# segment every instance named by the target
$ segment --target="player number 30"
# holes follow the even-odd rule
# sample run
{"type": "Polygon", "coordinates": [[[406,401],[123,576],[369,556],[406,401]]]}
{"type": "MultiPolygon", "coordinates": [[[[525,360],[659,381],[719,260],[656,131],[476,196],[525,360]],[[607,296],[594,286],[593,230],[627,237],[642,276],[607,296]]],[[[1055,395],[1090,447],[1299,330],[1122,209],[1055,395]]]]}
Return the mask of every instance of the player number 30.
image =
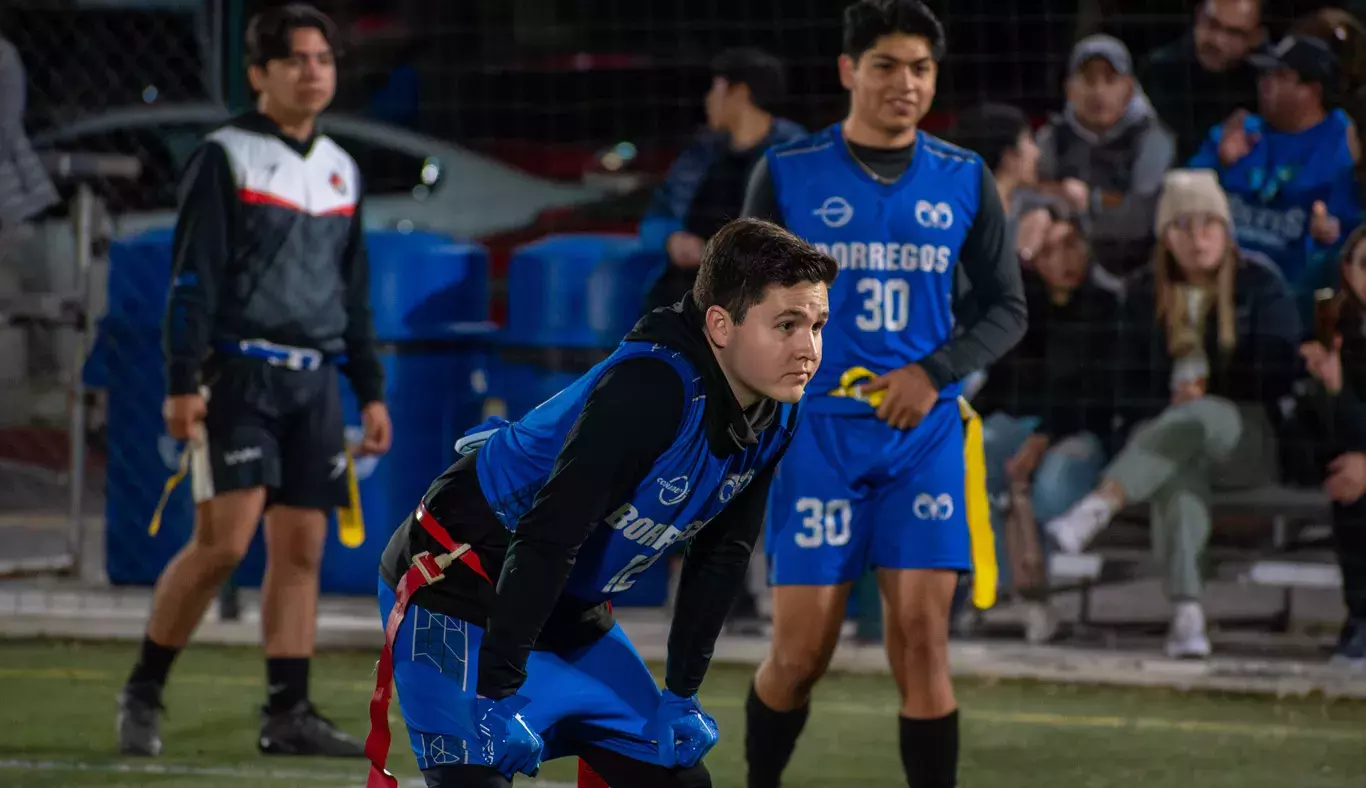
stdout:
{"type": "Polygon", "coordinates": [[[865,278],[858,281],[856,285],[857,292],[864,297],[863,310],[856,318],[856,324],[859,329],[868,332],[887,330],[895,332],[904,330],[909,322],[909,308],[910,294],[908,281],[897,277],[885,280],[874,278],[865,278]]]}
{"type": "Polygon", "coordinates": [[[795,534],[796,545],[803,548],[816,548],[823,545],[840,546],[848,543],[851,536],[852,511],[849,500],[837,499],[825,501],[815,498],[800,498],[796,503],[796,510],[803,515],[802,530],[795,534]]]}

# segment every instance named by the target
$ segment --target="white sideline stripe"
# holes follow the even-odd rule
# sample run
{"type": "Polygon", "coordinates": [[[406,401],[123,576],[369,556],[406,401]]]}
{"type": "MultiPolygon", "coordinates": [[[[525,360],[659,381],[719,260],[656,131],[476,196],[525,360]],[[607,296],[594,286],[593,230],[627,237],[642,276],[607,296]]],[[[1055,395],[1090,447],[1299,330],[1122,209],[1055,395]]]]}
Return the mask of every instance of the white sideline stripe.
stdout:
{"type": "MultiPolygon", "coordinates": [[[[123,763],[94,764],[77,761],[46,761],[0,760],[0,769],[35,771],[69,771],[95,773],[148,775],[166,775],[227,777],[243,780],[289,780],[343,786],[364,786],[364,771],[358,769],[359,774],[346,774],[311,771],[256,769],[236,767],[201,767],[173,764],[145,764],[123,763]]],[[[537,788],[575,788],[574,783],[533,780],[528,783],[537,788]]],[[[425,781],[420,778],[409,778],[400,783],[406,788],[423,788],[425,781]]]]}

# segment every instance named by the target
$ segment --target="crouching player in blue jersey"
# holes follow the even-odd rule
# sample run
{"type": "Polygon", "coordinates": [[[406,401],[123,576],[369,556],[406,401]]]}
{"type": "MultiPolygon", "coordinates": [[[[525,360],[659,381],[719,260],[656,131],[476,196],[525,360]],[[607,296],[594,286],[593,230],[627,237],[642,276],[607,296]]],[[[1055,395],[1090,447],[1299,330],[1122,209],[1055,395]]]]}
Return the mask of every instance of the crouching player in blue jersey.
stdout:
{"type": "Polygon", "coordinates": [[[776,787],[806,719],[811,689],[828,665],[837,642],[852,581],[874,565],[886,610],[886,648],[902,699],[899,722],[902,759],[911,788],[945,788],[957,782],[958,722],[947,657],[950,609],[960,571],[974,570],[974,600],[980,607],[992,605],[996,578],[981,459],[964,457],[980,451],[980,422],[959,396],[963,377],[996,361],[1020,339],[1027,322],[1019,268],[1005,234],[1005,218],[994,180],[979,156],[916,130],[935,96],[937,66],[946,48],[942,26],[929,10],[916,0],[861,0],[846,9],[840,76],[852,99],[846,120],[801,140],[770,149],[751,177],[744,213],[777,221],[834,257],[843,272],[831,290],[824,363],[808,387],[807,414],[774,480],[765,542],[774,594],[772,648],[756,675],[746,709],[749,788],[776,787]],[[970,303],[955,304],[959,274],[971,288],[970,303]]]}
{"type": "Polygon", "coordinates": [[[443,473],[395,535],[383,555],[378,599],[388,625],[366,750],[372,762],[369,788],[396,785],[383,767],[390,743],[386,718],[391,674],[414,752],[429,786],[507,786],[515,773],[534,774],[542,761],[577,754],[614,787],[710,786],[702,758],[718,739],[716,723],[699,705],[697,694],[728,610],[741,587],[761,528],[771,478],[798,425],[798,402],[818,366],[836,262],[780,227],[754,219],[727,224],[707,243],[694,289],[679,304],[646,315],[610,357],[519,421],[471,432],[477,446],[443,473]],[[662,692],[610,613],[609,601],[687,541],[662,692]]]}

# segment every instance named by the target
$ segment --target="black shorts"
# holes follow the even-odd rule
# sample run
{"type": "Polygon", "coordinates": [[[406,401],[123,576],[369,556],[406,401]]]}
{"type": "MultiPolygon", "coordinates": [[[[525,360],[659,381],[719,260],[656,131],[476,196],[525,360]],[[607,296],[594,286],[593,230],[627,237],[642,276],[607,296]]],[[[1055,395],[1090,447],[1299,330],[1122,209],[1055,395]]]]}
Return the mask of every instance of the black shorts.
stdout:
{"type": "Polygon", "coordinates": [[[230,357],[217,362],[210,378],[206,432],[211,487],[196,479],[196,498],[200,500],[226,492],[263,486],[268,489],[268,503],[323,510],[348,504],[344,427],[336,367],[327,364],[316,370],[290,370],[250,357],[230,357]]]}

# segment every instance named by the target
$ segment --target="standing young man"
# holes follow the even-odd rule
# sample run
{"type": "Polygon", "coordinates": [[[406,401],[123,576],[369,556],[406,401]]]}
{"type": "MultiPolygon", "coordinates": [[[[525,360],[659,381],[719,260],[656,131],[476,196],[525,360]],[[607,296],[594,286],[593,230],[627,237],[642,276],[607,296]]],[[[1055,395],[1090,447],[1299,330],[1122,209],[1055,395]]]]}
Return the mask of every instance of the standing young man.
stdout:
{"type": "Polygon", "coordinates": [[[187,642],[213,597],[246,552],[264,511],[268,559],[262,591],[262,622],[269,697],[263,712],[258,749],[267,754],[363,756],[361,744],[318,715],[308,698],[308,669],[314,646],[319,576],[329,509],[348,504],[346,454],[336,368],[347,375],[362,407],[364,438],[360,453],[383,453],[390,443],[390,422],[383,400],[383,373],[375,350],[360,205],[362,187],[354,161],[330,139],[315,132],[315,120],[335,95],[334,26],[327,17],[305,5],[287,5],[253,17],[247,32],[249,78],[259,96],[257,112],[245,114],[209,135],[188,166],[174,239],[174,271],[166,321],[169,390],[164,409],[170,435],[195,442],[209,470],[192,478],[197,508],[193,537],[166,567],[158,584],[139,660],[118,700],[119,747],[124,754],[157,755],[162,748],[157,725],[163,690],[173,661],[187,642]]]}
{"type": "Polygon", "coordinates": [[[703,788],[712,784],[701,759],[719,738],[715,723],[696,698],[726,616],[741,587],[760,531],[773,470],[797,430],[799,401],[821,361],[821,332],[828,314],[827,288],[838,272],[835,262],[788,232],[766,222],[738,220],[720,229],[705,246],[695,286],[677,305],[647,314],[610,357],[518,422],[474,431],[469,440],[479,443],[432,484],[414,514],[396,531],[382,559],[378,594],[387,632],[371,712],[369,788],[397,787],[383,767],[389,750],[388,705],[392,678],[419,767],[431,788],[496,788],[509,785],[515,773],[535,774],[541,761],[576,754],[614,787],[703,788]],[[610,613],[609,601],[682,543],[687,545],[671,631],[663,693],[610,613]]]}
{"type": "Polygon", "coordinates": [[[826,669],[837,643],[851,583],[870,565],[876,566],[887,613],[886,647],[901,695],[900,732],[902,759],[911,788],[945,788],[957,782],[958,720],[947,660],[949,614],[958,574],[976,566],[979,604],[989,604],[996,579],[989,529],[969,532],[968,507],[977,512],[981,499],[967,495],[964,430],[958,399],[961,379],[999,359],[1024,334],[1026,313],[1019,268],[1006,237],[1006,221],[991,173],[979,156],[918,131],[917,124],[930,107],[945,46],[943,27],[918,0],[861,0],[846,9],[840,75],[852,101],[846,120],[812,136],[769,151],[753,175],[745,214],[773,218],[833,256],[845,271],[832,289],[824,364],[810,384],[809,412],[773,482],[766,545],[774,593],[773,634],[769,655],[758,669],[747,705],[747,753],[750,788],[776,787],[807,716],[811,688],[826,669]],[[976,304],[972,323],[954,325],[955,267],[963,266],[976,304]]]}

